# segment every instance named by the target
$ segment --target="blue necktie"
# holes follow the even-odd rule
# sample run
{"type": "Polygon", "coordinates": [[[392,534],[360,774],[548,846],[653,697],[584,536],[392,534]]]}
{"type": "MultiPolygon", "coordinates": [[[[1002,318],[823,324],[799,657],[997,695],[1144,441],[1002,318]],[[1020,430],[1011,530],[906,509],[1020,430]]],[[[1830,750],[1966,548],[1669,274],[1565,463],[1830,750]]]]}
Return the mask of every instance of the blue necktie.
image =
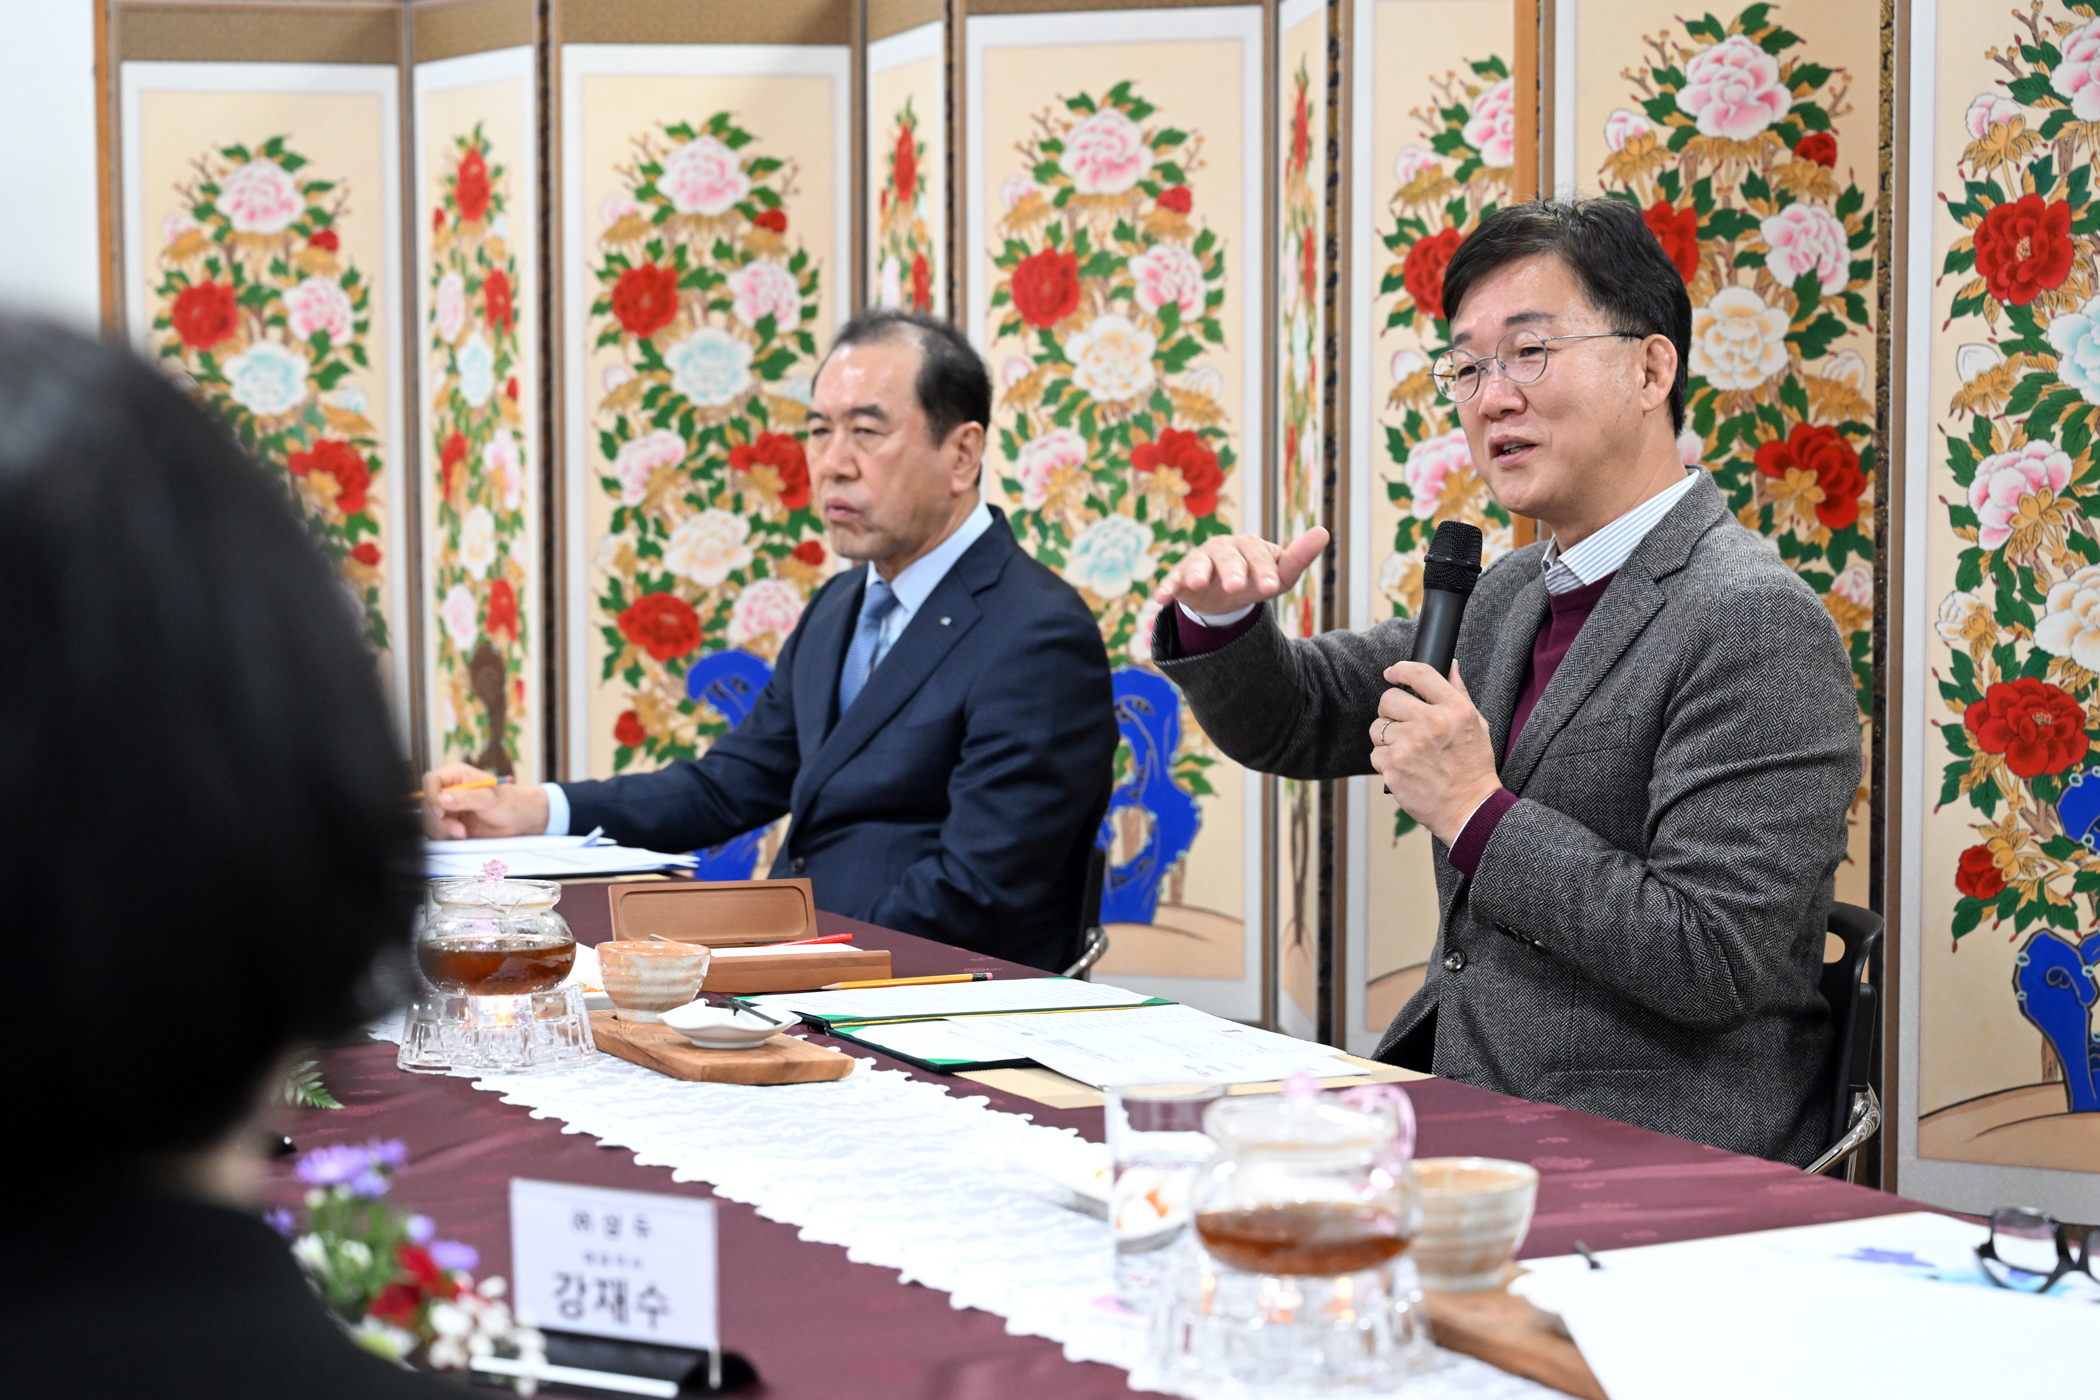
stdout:
{"type": "Polygon", "coordinates": [[[882,624],[899,602],[887,581],[871,572],[852,640],[847,651],[839,682],[839,712],[842,717],[863,689],[873,667],[882,624]]]}

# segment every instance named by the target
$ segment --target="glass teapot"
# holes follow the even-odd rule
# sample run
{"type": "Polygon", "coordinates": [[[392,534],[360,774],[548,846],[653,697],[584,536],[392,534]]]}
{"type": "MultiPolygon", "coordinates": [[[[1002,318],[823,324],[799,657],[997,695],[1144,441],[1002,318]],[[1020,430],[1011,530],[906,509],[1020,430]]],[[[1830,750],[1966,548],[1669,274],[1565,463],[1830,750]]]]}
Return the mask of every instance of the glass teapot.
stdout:
{"type": "Polygon", "coordinates": [[[478,997],[523,995],[553,990],[568,976],[576,958],[573,932],[555,909],[562,887],[554,881],[474,877],[433,882],[431,892],[432,906],[417,939],[417,963],[426,981],[439,992],[478,997]]]}

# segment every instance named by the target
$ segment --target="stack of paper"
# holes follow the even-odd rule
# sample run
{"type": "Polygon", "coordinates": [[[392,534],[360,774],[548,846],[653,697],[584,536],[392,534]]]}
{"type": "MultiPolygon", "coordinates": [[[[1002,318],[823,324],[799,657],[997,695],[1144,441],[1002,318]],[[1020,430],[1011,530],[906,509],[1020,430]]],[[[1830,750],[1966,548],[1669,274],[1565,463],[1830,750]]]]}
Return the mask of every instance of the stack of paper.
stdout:
{"type": "Polygon", "coordinates": [[[583,836],[531,836],[426,842],[425,874],[430,878],[480,877],[491,859],[503,862],[505,875],[516,878],[557,879],[691,867],[698,863],[691,853],[668,853],[623,847],[604,841],[597,831],[583,836]]]}
{"type": "Polygon", "coordinates": [[[739,998],[749,1004],[772,1013],[800,1015],[828,1023],[881,1021],[1027,1011],[1049,1011],[1140,1005],[1149,999],[1143,994],[1067,978],[1046,977],[972,982],[955,982],[831,992],[783,993],[739,998]]]}

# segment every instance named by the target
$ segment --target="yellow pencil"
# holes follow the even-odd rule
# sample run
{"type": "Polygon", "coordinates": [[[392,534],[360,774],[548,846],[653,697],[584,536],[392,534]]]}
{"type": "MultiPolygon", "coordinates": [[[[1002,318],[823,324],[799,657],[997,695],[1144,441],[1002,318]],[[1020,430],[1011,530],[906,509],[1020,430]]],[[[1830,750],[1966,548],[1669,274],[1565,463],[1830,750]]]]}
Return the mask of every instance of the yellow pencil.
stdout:
{"type": "Polygon", "coordinates": [[[897,986],[982,981],[993,979],[989,971],[957,974],[901,978],[849,981],[825,985],[818,989],[827,991],[877,988],[897,986]]]}
{"type": "MultiPolygon", "coordinates": [[[[440,792],[448,792],[492,788],[511,780],[507,778],[491,776],[462,783],[446,785],[440,792]]],[[[425,793],[420,789],[410,794],[410,800],[423,800],[425,793]]]]}

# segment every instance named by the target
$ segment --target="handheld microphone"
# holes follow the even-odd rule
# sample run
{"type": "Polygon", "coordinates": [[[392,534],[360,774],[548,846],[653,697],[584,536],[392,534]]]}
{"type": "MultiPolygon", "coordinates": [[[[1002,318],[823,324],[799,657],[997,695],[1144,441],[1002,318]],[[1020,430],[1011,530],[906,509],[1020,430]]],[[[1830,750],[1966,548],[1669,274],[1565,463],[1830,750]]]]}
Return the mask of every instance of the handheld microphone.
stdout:
{"type": "Polygon", "coordinates": [[[1481,574],[1482,532],[1471,524],[1453,520],[1438,526],[1425,561],[1423,602],[1419,613],[1411,660],[1429,664],[1448,679],[1453,662],[1458,633],[1467,601],[1481,574]]]}

